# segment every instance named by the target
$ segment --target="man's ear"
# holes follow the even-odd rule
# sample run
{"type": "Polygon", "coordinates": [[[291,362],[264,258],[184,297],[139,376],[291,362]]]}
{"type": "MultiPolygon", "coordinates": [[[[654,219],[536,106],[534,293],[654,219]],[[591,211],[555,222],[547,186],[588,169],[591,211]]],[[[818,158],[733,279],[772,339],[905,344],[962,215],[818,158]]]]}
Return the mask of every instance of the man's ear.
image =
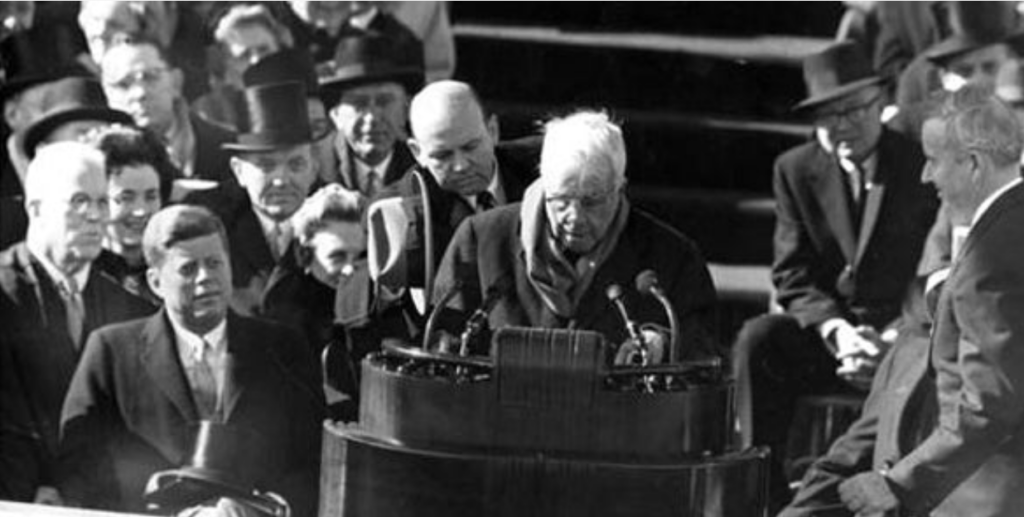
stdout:
{"type": "Polygon", "coordinates": [[[242,179],[242,165],[241,161],[238,157],[234,155],[230,157],[229,164],[232,171],[235,177],[239,184],[244,186],[242,179]]]}
{"type": "Polygon", "coordinates": [[[406,142],[409,149],[414,158],[421,166],[426,167],[426,165],[421,158],[421,153],[422,149],[414,138],[408,138],[406,142]]]}
{"type": "Polygon", "coordinates": [[[486,121],[486,127],[489,134],[493,142],[496,143],[500,141],[500,129],[499,122],[498,118],[496,114],[491,114],[486,121]]]}
{"type": "Polygon", "coordinates": [[[158,269],[154,267],[149,267],[146,271],[146,279],[151,291],[163,300],[163,295],[161,288],[159,273],[158,269]]]}
{"type": "Polygon", "coordinates": [[[25,209],[27,214],[30,219],[39,217],[40,213],[40,200],[35,199],[31,200],[25,200],[25,209]]]}

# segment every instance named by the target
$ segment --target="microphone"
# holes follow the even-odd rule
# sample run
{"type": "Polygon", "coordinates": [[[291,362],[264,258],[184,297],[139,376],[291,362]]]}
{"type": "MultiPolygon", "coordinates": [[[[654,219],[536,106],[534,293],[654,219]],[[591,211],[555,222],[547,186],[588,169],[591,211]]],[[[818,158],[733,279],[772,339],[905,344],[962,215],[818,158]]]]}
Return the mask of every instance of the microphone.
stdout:
{"type": "Polygon", "coordinates": [[[639,343],[643,343],[642,338],[638,324],[630,317],[622,300],[623,292],[621,287],[617,284],[612,283],[606,289],[605,295],[613,304],[617,309],[626,326],[627,331],[631,339],[639,343]]]}
{"type": "Polygon", "coordinates": [[[442,308],[446,306],[451,299],[463,288],[463,282],[461,279],[456,278],[450,288],[432,309],[427,321],[423,337],[422,348],[425,352],[429,350],[429,342],[436,323],[436,319],[442,308]]]}
{"type": "Polygon", "coordinates": [[[469,352],[469,346],[472,340],[482,332],[487,325],[488,317],[490,313],[499,301],[505,297],[511,286],[511,281],[507,276],[503,276],[494,282],[487,290],[485,294],[484,299],[480,306],[467,320],[463,331],[460,337],[461,344],[459,354],[461,356],[467,356],[469,352]]]}
{"type": "Polygon", "coordinates": [[[652,270],[648,269],[639,273],[635,280],[636,287],[639,292],[643,294],[648,294],[655,297],[661,303],[670,323],[671,339],[671,347],[669,351],[669,359],[670,363],[676,363],[676,357],[680,339],[678,318],[668,298],[665,294],[658,281],[656,273],[652,270]]]}

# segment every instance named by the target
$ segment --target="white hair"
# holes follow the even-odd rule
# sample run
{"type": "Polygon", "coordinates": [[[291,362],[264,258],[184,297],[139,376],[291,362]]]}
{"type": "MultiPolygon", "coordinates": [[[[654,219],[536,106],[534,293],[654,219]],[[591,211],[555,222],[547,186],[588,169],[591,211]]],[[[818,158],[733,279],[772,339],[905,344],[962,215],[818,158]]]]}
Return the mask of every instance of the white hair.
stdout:
{"type": "Polygon", "coordinates": [[[553,119],[544,125],[544,138],[540,161],[540,171],[541,177],[572,167],[581,168],[591,173],[611,173],[616,189],[625,184],[626,157],[625,146],[620,126],[613,122],[606,112],[582,110],[565,117],[553,119]]]}
{"type": "Polygon", "coordinates": [[[24,184],[25,199],[27,203],[43,199],[55,180],[63,175],[81,170],[74,165],[79,164],[95,168],[103,174],[105,170],[105,158],[102,152],[94,147],[84,143],[71,141],[63,141],[42,146],[38,149],[34,158],[28,166],[24,184]]]}

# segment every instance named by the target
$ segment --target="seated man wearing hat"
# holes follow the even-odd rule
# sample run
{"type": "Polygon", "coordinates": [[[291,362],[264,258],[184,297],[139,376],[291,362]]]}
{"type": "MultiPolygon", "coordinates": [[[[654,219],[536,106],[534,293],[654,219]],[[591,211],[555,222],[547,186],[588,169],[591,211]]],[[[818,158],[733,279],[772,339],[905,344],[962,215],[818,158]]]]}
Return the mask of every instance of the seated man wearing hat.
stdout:
{"type": "Polygon", "coordinates": [[[911,282],[938,203],[934,191],[919,180],[924,161],[918,144],[884,128],[879,118],[882,105],[881,79],[874,75],[867,59],[855,45],[844,41],[804,60],[804,77],[810,95],[796,107],[812,115],[818,138],[782,154],[775,163],[774,188],[777,205],[772,278],[783,314],[766,315],[747,322],[737,338],[734,351],[738,415],[745,444],[772,446],[772,502],[775,507],[788,501],[788,487],[780,468],[797,397],[802,395],[856,391],[848,381],[860,384],[868,382],[885,347],[880,336],[893,327],[911,282]]]}
{"type": "Polygon", "coordinates": [[[257,313],[263,296],[268,289],[282,260],[293,252],[294,231],[290,218],[302,205],[316,178],[317,166],[312,153],[313,137],[308,118],[306,90],[301,82],[283,82],[249,87],[244,92],[250,126],[238,138],[237,142],[223,144],[232,155],[229,165],[245,194],[227,202],[222,191],[199,192],[188,197],[187,201],[208,207],[220,216],[227,228],[231,248],[234,289],[232,308],[248,316],[257,313]]]}
{"type": "Polygon", "coordinates": [[[949,12],[952,34],[929,48],[915,58],[900,76],[897,84],[896,101],[901,113],[891,122],[894,128],[919,140],[920,129],[927,114],[941,103],[943,92],[955,91],[968,82],[994,84],[1001,70],[1017,59],[1016,41],[1020,38],[1023,21],[1013,2],[949,2],[949,12]]]}
{"type": "Polygon", "coordinates": [[[324,403],[317,364],[297,334],[283,326],[237,315],[227,307],[232,291],[232,270],[227,232],[220,220],[205,208],[179,204],[163,210],[152,217],[142,238],[151,289],[164,300],[164,309],[153,316],[103,328],[91,335],[66,398],[61,421],[61,463],[59,487],[69,502],[86,507],[138,512],[145,510],[143,495],[152,474],[181,467],[194,449],[200,453],[210,438],[210,426],[246,438],[247,447],[221,441],[234,455],[225,459],[223,450],[193,455],[191,464],[156,477],[147,495],[164,509],[203,502],[218,495],[241,497],[255,489],[283,495],[297,516],[314,516],[317,506],[320,429],[324,403]],[[222,457],[212,463],[210,454],[222,457]]]}
{"type": "Polygon", "coordinates": [[[420,59],[417,64],[404,57],[410,52],[375,31],[343,37],[337,48],[334,60],[325,65],[320,79],[321,95],[338,132],[335,142],[337,170],[323,176],[369,198],[374,198],[381,190],[402,178],[414,162],[406,145],[409,99],[423,84],[422,51],[418,46],[415,50],[420,59]]]}

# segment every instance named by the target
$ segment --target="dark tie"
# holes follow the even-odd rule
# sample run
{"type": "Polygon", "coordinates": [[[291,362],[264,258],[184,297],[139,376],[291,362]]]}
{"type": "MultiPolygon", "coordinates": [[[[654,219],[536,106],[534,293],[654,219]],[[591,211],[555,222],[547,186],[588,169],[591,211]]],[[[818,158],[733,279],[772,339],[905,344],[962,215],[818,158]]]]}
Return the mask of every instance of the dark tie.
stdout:
{"type": "Polygon", "coordinates": [[[493,208],[497,205],[496,200],[492,194],[488,191],[484,191],[476,195],[476,201],[478,212],[489,210],[493,208]]]}

